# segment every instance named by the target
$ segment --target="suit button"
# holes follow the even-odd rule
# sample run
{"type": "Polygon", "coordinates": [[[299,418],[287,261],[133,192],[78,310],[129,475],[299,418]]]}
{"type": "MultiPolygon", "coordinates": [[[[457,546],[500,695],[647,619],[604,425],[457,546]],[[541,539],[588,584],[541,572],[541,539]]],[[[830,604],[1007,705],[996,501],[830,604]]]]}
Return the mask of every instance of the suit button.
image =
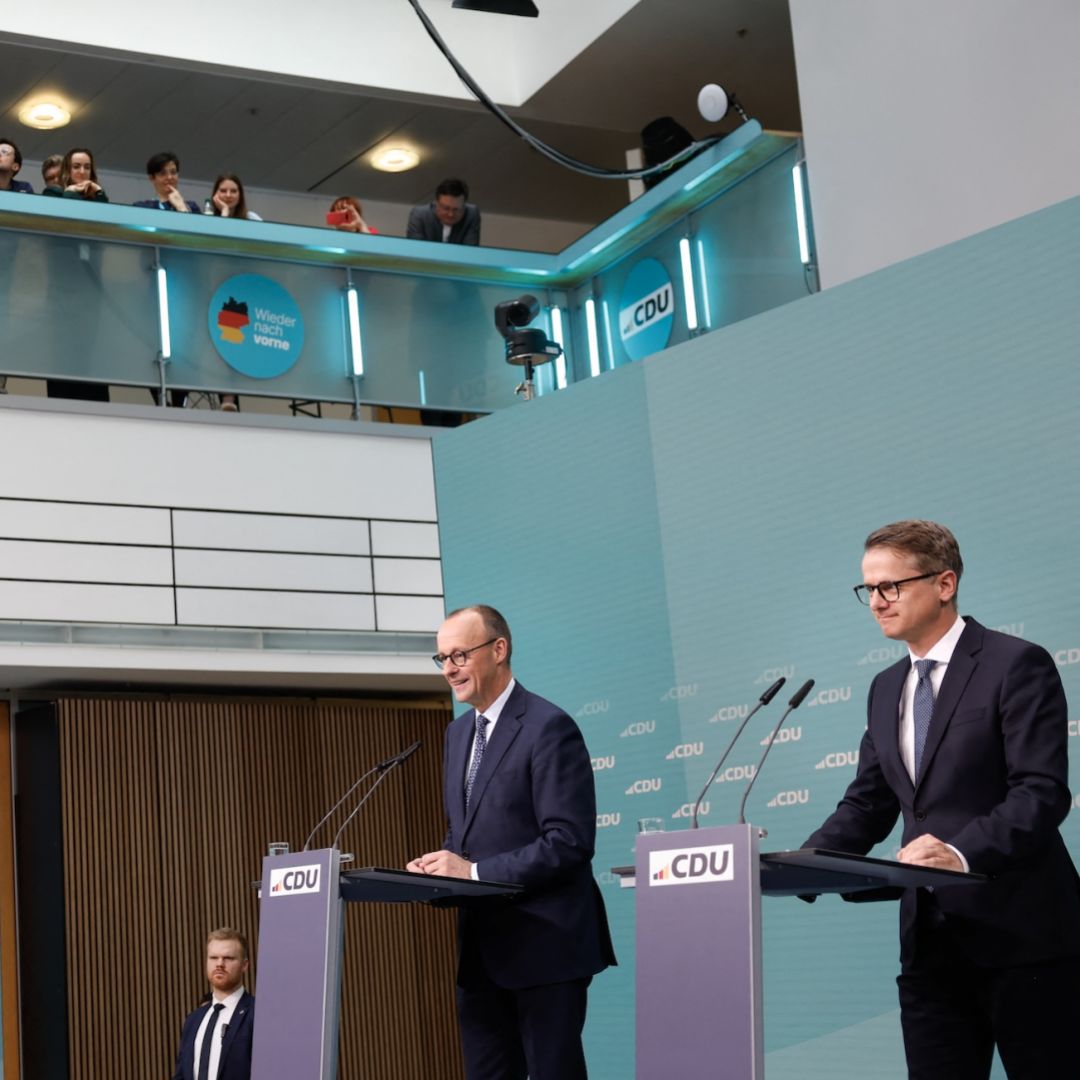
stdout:
{"type": "Polygon", "coordinates": [[[923,822],[926,818],[926,813],[922,811],[916,811],[914,815],[916,821],[923,822]]]}
{"type": "Polygon", "coordinates": [[[469,859],[470,861],[470,856],[469,852],[466,850],[462,852],[462,856],[461,857],[468,861],[469,859]]]}

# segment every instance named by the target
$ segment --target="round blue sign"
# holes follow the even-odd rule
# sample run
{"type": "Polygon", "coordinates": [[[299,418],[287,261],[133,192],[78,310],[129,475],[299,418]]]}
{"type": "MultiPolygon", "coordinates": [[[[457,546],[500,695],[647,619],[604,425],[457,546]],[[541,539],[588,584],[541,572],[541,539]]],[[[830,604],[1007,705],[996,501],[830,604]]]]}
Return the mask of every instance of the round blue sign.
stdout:
{"type": "Polygon", "coordinates": [[[212,297],[208,313],[208,328],[212,342],[222,359],[237,372],[255,379],[272,379],[286,372],[298,361],[304,342],[304,325],[298,306],[288,292],[275,281],[259,274],[242,274],[231,277],[221,284],[212,297]]]}
{"type": "Polygon", "coordinates": [[[640,359],[665,348],[669,342],[674,320],[674,295],[671,278],[663,265],[655,258],[645,258],[632,269],[625,280],[620,300],[619,329],[624,348],[631,359],[640,359]]]}

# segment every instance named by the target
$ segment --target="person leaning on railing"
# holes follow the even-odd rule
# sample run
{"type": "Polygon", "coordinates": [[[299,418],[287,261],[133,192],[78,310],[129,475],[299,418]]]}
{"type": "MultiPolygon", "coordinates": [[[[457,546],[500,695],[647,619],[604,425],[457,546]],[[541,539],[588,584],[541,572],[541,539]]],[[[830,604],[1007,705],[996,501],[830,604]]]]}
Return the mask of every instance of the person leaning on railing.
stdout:
{"type": "Polygon", "coordinates": [[[0,137],[0,191],[6,191],[24,193],[33,193],[33,188],[29,183],[17,180],[16,177],[21,168],[22,162],[22,156],[17,144],[5,137],[0,137]]]}
{"type": "Polygon", "coordinates": [[[247,209],[245,193],[242,182],[236,174],[227,173],[218,176],[214,183],[211,195],[206,202],[203,213],[207,215],[236,218],[257,221],[263,220],[258,214],[247,209]]]}
{"type": "Polygon", "coordinates": [[[147,162],[146,171],[155,191],[156,198],[137,201],[132,206],[139,207],[198,214],[200,209],[194,202],[184,199],[178,188],[180,163],[176,154],[170,151],[164,151],[152,156],[147,162]]]}
{"type": "Polygon", "coordinates": [[[64,159],[63,155],[57,154],[51,154],[42,161],[41,168],[43,183],[46,188],[50,186],[59,184],[62,165],[64,159]]]}
{"type": "Polygon", "coordinates": [[[363,210],[361,202],[355,196],[341,196],[334,200],[330,208],[327,219],[328,223],[340,231],[347,231],[359,234],[377,234],[377,230],[369,226],[363,218],[363,210]]]}
{"type": "Polygon", "coordinates": [[[104,203],[110,201],[98,180],[91,150],[84,148],[73,148],[63,156],[58,183],[47,185],[41,194],[48,196],[80,199],[104,203]]]}

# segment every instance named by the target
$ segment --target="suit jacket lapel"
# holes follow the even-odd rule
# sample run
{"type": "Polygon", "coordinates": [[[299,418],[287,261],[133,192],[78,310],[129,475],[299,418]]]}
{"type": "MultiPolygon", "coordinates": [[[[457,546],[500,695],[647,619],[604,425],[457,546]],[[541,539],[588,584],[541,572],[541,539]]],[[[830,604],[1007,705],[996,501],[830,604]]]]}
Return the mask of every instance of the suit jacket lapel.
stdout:
{"type": "Polygon", "coordinates": [[[505,704],[501,713],[493,735],[487,747],[472,789],[472,793],[462,831],[466,833],[474,818],[490,779],[521,729],[520,717],[525,711],[525,696],[519,682],[505,704]]]}
{"type": "Polygon", "coordinates": [[[899,790],[912,790],[912,783],[900,751],[900,704],[903,687],[910,667],[910,660],[904,659],[879,675],[881,686],[875,697],[875,711],[871,721],[880,763],[883,771],[897,783],[904,786],[899,790]]]}
{"type": "Polygon", "coordinates": [[[457,727],[450,742],[447,765],[448,775],[444,778],[447,789],[447,810],[451,828],[451,835],[460,840],[459,832],[463,833],[463,821],[465,812],[464,797],[464,787],[466,776],[466,770],[472,739],[472,733],[475,729],[475,709],[454,721],[457,727]]]}
{"type": "Polygon", "coordinates": [[[968,620],[947,667],[946,672],[934,704],[934,708],[923,754],[920,780],[926,776],[949,723],[978,664],[977,654],[982,648],[983,628],[973,620],[968,620]]]}
{"type": "Polygon", "coordinates": [[[237,1036],[242,1023],[245,1019],[249,1008],[249,996],[245,991],[235,1009],[222,1039],[219,1058],[219,1074],[223,1071],[226,1059],[230,1046],[237,1036]]]}

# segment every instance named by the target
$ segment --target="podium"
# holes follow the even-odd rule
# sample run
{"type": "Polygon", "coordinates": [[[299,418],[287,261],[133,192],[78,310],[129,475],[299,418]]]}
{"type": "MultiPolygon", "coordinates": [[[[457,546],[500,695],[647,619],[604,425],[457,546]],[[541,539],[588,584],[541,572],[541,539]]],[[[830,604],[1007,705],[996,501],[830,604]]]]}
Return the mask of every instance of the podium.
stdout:
{"type": "Polygon", "coordinates": [[[613,867],[625,887],[636,886],[636,1080],[667,1080],[672,1077],[710,1077],[719,1080],[764,1080],[761,961],[761,896],[869,892],[898,896],[903,887],[973,885],[985,880],[982,876],[813,849],[761,854],[758,829],[751,824],[638,835],[635,867],[613,867]]]}
{"type": "Polygon", "coordinates": [[[334,848],[264,857],[260,891],[257,1006],[253,1033],[252,1080],[332,1080],[336,1077],[345,902],[422,903],[438,902],[449,905],[510,896],[522,890],[516,885],[414,874],[406,871],[372,867],[342,872],[339,850],[334,848]]]}

